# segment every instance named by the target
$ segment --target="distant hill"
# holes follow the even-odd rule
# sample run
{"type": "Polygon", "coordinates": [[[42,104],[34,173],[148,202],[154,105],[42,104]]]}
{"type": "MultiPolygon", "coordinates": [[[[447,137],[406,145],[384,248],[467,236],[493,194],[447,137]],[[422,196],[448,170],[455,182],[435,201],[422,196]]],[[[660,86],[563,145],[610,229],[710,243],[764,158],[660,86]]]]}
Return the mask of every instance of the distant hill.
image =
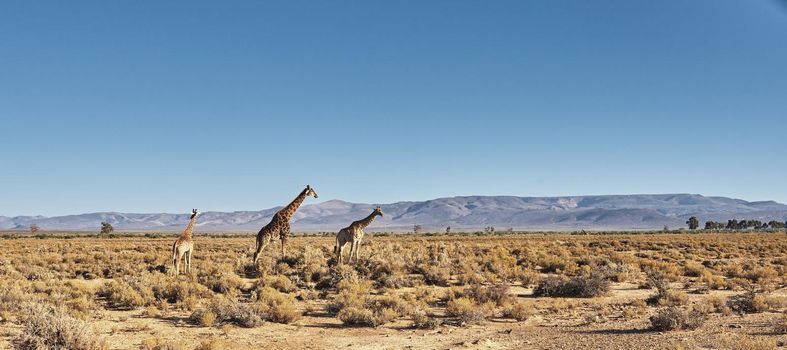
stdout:
{"type": "MultiPolygon", "coordinates": [[[[660,229],[666,225],[672,228],[684,227],[687,217],[697,216],[702,223],[707,220],[724,221],[731,218],[787,221],[787,205],[771,201],[750,202],[726,197],[710,197],[694,194],[662,194],[658,195],[623,195],[544,197],[489,196],[463,196],[416,202],[403,202],[381,205],[385,216],[377,219],[369,229],[373,231],[410,231],[415,224],[422,225],[425,230],[442,230],[449,225],[455,230],[475,230],[494,225],[498,231],[510,228],[517,230],[601,230],[631,230],[660,229]]],[[[183,229],[190,215],[161,213],[143,214],[102,212],[54,217],[31,216],[0,217],[0,229],[27,229],[33,222],[45,230],[98,230],[102,221],[110,222],[118,230],[172,231],[183,229]]],[[[323,203],[305,205],[300,208],[293,219],[293,229],[304,231],[335,231],[370,213],[374,205],[331,200],[323,203]]],[[[196,223],[199,230],[220,231],[255,231],[265,225],[280,207],[257,211],[205,212],[196,223]]]]}

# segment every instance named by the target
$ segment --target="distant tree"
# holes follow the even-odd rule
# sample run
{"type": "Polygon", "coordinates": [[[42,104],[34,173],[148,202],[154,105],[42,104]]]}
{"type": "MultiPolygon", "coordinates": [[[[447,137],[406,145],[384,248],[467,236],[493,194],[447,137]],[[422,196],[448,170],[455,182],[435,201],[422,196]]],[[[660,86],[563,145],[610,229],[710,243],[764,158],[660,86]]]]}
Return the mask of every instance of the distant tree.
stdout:
{"type": "Polygon", "coordinates": [[[495,228],[492,226],[487,226],[489,227],[485,227],[484,232],[485,230],[485,233],[491,234],[495,232],[495,228]]]}
{"type": "Polygon", "coordinates": [[[33,234],[37,233],[40,229],[38,225],[36,224],[31,224],[29,228],[31,233],[33,234]]]}
{"type": "Polygon", "coordinates": [[[450,234],[451,230],[451,226],[449,226],[451,225],[447,226],[445,232],[446,234],[450,234]]]}
{"type": "Polygon", "coordinates": [[[705,229],[708,230],[717,230],[724,229],[726,225],[724,223],[711,221],[707,221],[705,224],[705,229]]]}
{"type": "Polygon", "coordinates": [[[686,223],[688,226],[690,230],[694,230],[698,228],[699,227],[699,223],[698,219],[694,216],[693,216],[689,218],[686,223]]]}
{"type": "Polygon", "coordinates": [[[773,229],[778,229],[785,228],[785,224],[786,223],[775,220],[773,220],[768,223],[768,225],[773,229]]]}
{"type": "Polygon", "coordinates": [[[761,226],[761,222],[758,220],[744,220],[740,222],[741,225],[740,225],[742,229],[755,229],[759,226],[761,226]]]}
{"type": "Polygon", "coordinates": [[[732,220],[728,220],[727,225],[726,224],[725,228],[731,230],[738,229],[738,221],[735,219],[730,219],[732,220]]]}
{"type": "Polygon", "coordinates": [[[663,232],[667,232],[669,231],[669,227],[666,225],[664,225],[663,228],[663,232]]]}
{"type": "Polygon", "coordinates": [[[113,226],[110,224],[106,222],[101,222],[101,233],[104,234],[108,234],[113,232],[114,230],[113,226]]]}
{"type": "Polygon", "coordinates": [[[422,226],[419,224],[415,224],[413,228],[413,232],[416,233],[416,234],[421,232],[422,230],[422,226]]]}
{"type": "Polygon", "coordinates": [[[509,234],[514,232],[514,229],[511,227],[510,226],[507,230],[507,231],[509,234]]]}

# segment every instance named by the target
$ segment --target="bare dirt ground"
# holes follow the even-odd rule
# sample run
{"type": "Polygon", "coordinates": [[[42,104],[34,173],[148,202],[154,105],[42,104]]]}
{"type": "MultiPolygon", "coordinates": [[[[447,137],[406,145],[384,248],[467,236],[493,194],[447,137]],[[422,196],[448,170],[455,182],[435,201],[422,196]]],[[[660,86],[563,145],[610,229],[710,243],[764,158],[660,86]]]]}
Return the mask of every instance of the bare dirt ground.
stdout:
{"type": "MultiPolygon", "coordinates": [[[[69,307],[109,349],[196,348],[209,339],[213,348],[319,349],[769,349],[782,347],[787,338],[775,328],[781,321],[787,296],[783,278],[787,240],[784,235],[717,234],[713,235],[622,235],[610,236],[526,235],[499,237],[422,237],[415,241],[408,237],[368,237],[365,247],[370,259],[390,260],[409,249],[413,257],[392,263],[410,280],[418,281],[404,286],[384,286],[385,281],[376,284],[370,296],[417,294],[425,290],[438,297],[424,299],[422,303],[429,315],[443,323],[431,329],[414,328],[411,317],[404,312],[378,326],[351,326],[326,309],[338,293],[335,286],[319,287],[318,277],[310,281],[297,278],[308,265],[299,260],[286,267],[268,247],[269,266],[259,267],[260,275],[249,274],[248,247],[253,244],[253,237],[221,238],[197,237],[195,269],[205,271],[210,264],[228,269],[237,279],[229,291],[217,292],[217,287],[191,300],[188,294],[177,300],[144,300],[132,307],[113,307],[100,291],[113,281],[135,274],[159,274],[156,284],[169,279],[186,284],[214,285],[208,275],[176,276],[156,270],[169,266],[168,247],[170,239],[131,238],[23,239],[0,239],[0,258],[5,265],[7,279],[0,279],[4,314],[0,314],[0,348],[13,348],[24,331],[21,312],[15,306],[27,299],[69,307]],[[261,278],[278,274],[288,276],[298,287],[285,293],[294,295],[310,290],[321,295],[298,299],[294,305],[300,318],[289,323],[265,322],[250,328],[227,322],[207,326],[190,319],[193,311],[204,307],[211,298],[225,295],[239,303],[254,304],[252,293],[261,278]],[[704,313],[707,319],[698,329],[654,331],[649,318],[667,305],[645,305],[644,301],[655,293],[655,289],[647,285],[644,270],[661,269],[674,275],[671,287],[685,296],[675,305],[695,308],[713,298],[725,301],[744,292],[748,273],[760,269],[768,270],[748,279],[753,283],[770,286],[760,293],[769,297],[768,306],[752,312],[735,312],[725,308],[704,313]],[[533,270],[541,280],[550,275],[580,276],[584,266],[599,266],[609,259],[633,265],[628,277],[612,280],[608,291],[600,296],[584,298],[536,297],[532,294],[539,283],[528,283],[518,274],[533,270]],[[464,324],[446,312],[446,295],[472,284],[486,286],[506,284],[508,298],[479,324],[464,324]],[[416,272],[421,261],[415,255],[424,255],[424,260],[448,270],[447,281],[432,283],[416,272]],[[518,302],[526,303],[532,315],[522,322],[505,316],[505,305],[518,302]],[[703,275],[709,273],[721,279],[721,285],[712,287],[703,275]],[[74,303],[72,298],[89,296],[88,306],[74,303]],[[151,338],[169,342],[166,346],[151,344],[151,338]],[[702,271],[692,271],[691,261],[699,263],[702,271]],[[552,255],[565,261],[555,262],[542,257],[552,255]],[[505,269],[507,255],[517,256],[505,269]],[[495,266],[485,266],[484,261],[493,261],[495,266]],[[473,261],[467,268],[460,262],[473,261]],[[551,264],[564,266],[555,270],[551,264]]],[[[295,256],[307,246],[320,248],[324,255],[314,273],[324,280],[332,276],[329,270],[331,238],[296,236],[287,252],[295,256]]],[[[359,279],[383,280],[363,266],[371,262],[363,261],[354,267],[359,279]]]]}

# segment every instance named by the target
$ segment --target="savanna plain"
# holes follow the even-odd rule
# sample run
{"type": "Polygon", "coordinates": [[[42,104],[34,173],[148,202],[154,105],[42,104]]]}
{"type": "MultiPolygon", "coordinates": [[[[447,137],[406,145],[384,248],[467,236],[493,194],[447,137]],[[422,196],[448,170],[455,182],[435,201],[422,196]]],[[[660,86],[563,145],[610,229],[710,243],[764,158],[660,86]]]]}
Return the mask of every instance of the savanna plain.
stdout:
{"type": "Polygon", "coordinates": [[[37,349],[592,349],[774,349],[787,343],[786,305],[787,235],[783,232],[756,233],[726,232],[722,233],[572,234],[442,235],[369,234],[364,238],[358,261],[338,265],[333,249],[335,239],[329,235],[296,235],[289,240],[285,256],[281,256],[278,243],[270,245],[256,264],[251,261],[255,237],[247,235],[196,234],[191,274],[173,275],[171,248],[177,234],[98,237],[81,234],[27,236],[11,233],[0,237],[0,348],[37,349]]]}

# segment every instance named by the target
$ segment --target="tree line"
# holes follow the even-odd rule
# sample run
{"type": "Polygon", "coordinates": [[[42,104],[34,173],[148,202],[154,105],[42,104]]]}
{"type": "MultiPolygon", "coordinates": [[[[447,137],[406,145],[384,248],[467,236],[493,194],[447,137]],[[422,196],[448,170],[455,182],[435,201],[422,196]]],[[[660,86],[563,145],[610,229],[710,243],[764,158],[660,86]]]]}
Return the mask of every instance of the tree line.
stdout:
{"type": "MultiPolygon", "coordinates": [[[[101,222],[101,228],[100,232],[103,234],[108,234],[113,232],[114,230],[113,226],[110,223],[106,222],[101,222]]],[[[29,227],[31,233],[33,234],[37,233],[40,229],[40,227],[36,224],[31,224],[29,227]]]]}
{"type": "MultiPolygon", "coordinates": [[[[787,227],[787,222],[772,220],[768,222],[763,222],[759,220],[743,220],[731,219],[726,222],[706,221],[704,228],[706,230],[720,230],[724,229],[729,230],[736,230],[753,229],[758,230],[769,229],[782,229],[787,227]]],[[[694,215],[685,222],[689,227],[689,229],[694,230],[699,228],[699,221],[694,215]]]]}

